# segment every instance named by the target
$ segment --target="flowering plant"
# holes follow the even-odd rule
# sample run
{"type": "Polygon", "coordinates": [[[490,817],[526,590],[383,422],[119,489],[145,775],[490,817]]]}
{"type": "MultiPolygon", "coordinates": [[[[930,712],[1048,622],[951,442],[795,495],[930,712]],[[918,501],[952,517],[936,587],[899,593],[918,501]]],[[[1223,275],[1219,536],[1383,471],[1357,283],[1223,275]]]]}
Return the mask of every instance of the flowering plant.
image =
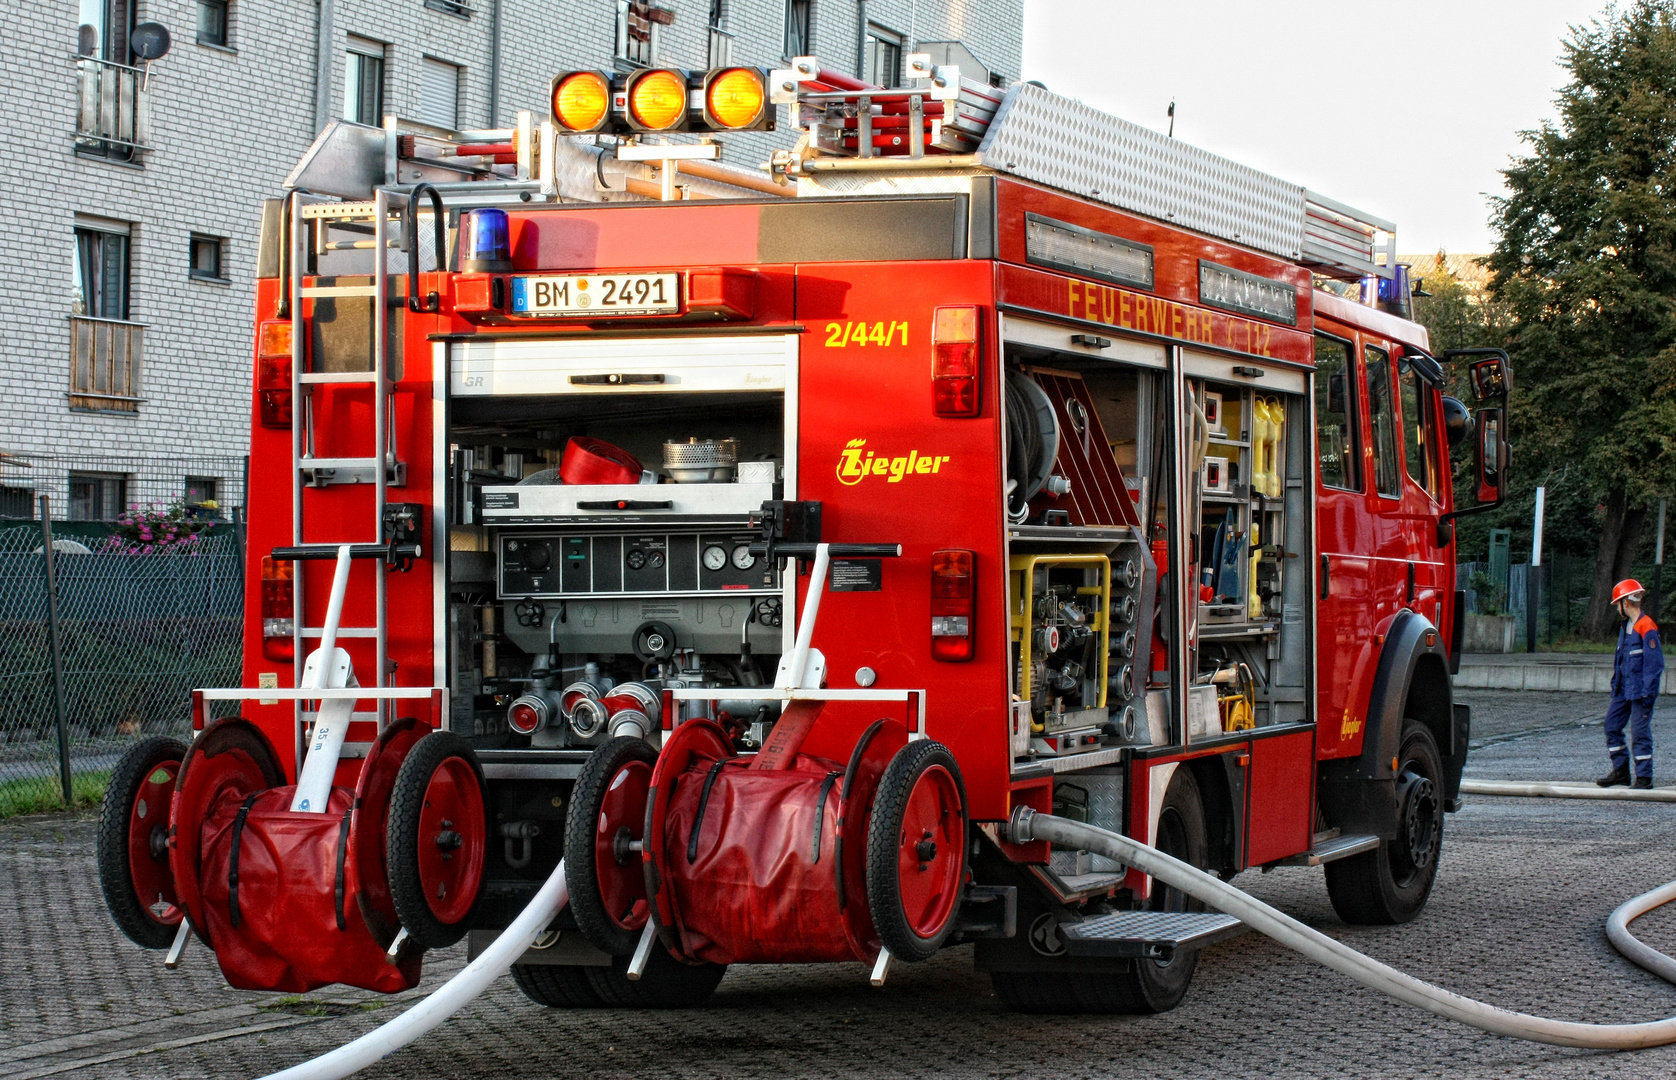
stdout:
{"type": "Polygon", "coordinates": [[[200,548],[200,535],[211,523],[195,520],[190,509],[181,500],[168,504],[153,504],[144,510],[133,506],[116,519],[114,532],[108,536],[100,550],[106,553],[134,554],[169,553],[193,553],[200,548]]]}

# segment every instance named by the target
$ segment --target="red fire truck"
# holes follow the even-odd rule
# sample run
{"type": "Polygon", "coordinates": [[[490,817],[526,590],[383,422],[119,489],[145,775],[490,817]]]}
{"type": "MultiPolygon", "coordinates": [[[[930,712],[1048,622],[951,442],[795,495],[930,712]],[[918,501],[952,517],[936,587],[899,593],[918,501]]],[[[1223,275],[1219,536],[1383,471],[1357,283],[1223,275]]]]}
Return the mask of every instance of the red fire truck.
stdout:
{"type": "Polygon", "coordinates": [[[861,961],[873,975],[968,941],[1006,1004],[1022,1011],[1167,1011],[1184,996],[1201,949],[1240,925],[1091,852],[1012,843],[1001,825],[1021,805],[1115,829],[1226,878],[1250,868],[1323,864],[1334,909],[1350,923],[1400,923],[1425,906],[1468,749],[1469,710],[1450,694],[1461,634],[1452,519],[1499,502],[1507,467],[1506,356],[1431,354],[1387,222],[1025,83],[1000,92],[915,56],[906,88],[869,87],[801,58],[785,70],[570,72],[555,78],[549,119],[448,137],[339,123],[322,134],[262,216],[255,340],[244,674],[240,687],[197,692],[194,740],[146,739],[116,769],[100,836],[101,879],[116,922],[139,944],[179,953],[195,934],[238,988],[298,991],[335,981],[392,992],[415,984],[425,950],[493,940],[564,859],[571,903],[512,969],[525,994],[546,1006],[701,1004],[731,963],[861,961]],[[802,139],[759,172],[716,161],[725,134],[791,122],[802,139]],[[1478,502],[1456,508],[1452,450],[1471,441],[1478,502]],[[1442,392],[1450,361],[1470,363],[1472,408],[1442,392]]]}

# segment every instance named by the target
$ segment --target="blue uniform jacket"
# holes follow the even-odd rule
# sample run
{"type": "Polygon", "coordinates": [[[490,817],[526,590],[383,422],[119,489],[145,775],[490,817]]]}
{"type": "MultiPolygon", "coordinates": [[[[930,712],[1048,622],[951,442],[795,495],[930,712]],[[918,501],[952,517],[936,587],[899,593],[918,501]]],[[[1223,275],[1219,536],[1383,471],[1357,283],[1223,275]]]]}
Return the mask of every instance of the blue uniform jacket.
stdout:
{"type": "Polygon", "coordinates": [[[1614,661],[1614,672],[1611,686],[1614,696],[1633,701],[1650,700],[1659,693],[1664,666],[1661,643],[1657,625],[1649,616],[1641,615],[1633,625],[1625,623],[1620,630],[1614,661]]]}

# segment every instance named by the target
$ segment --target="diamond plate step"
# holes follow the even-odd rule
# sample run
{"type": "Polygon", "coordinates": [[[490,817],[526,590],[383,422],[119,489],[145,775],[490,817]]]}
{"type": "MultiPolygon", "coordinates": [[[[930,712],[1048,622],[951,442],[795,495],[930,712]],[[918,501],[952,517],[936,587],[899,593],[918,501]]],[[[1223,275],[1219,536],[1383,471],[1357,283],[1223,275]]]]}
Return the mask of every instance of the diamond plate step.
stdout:
{"type": "Polygon", "coordinates": [[[1069,954],[1077,957],[1170,959],[1178,949],[1202,947],[1243,933],[1246,928],[1238,919],[1219,913],[1128,911],[1099,916],[1077,923],[1061,923],[1059,931],[1069,954]]]}
{"type": "Polygon", "coordinates": [[[1315,866],[1377,849],[1380,842],[1378,837],[1373,835],[1350,835],[1333,837],[1316,843],[1311,850],[1279,861],[1281,865],[1304,866],[1315,866]]]}

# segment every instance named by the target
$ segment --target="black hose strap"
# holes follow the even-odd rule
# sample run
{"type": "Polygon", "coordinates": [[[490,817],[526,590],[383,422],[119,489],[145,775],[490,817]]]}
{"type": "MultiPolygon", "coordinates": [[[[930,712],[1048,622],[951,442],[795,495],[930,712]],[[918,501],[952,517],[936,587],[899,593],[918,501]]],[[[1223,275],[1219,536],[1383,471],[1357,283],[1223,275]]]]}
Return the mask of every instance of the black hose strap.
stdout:
{"type": "Polygon", "coordinates": [[[344,812],[340,826],[336,856],[334,891],[335,911],[337,927],[341,932],[347,929],[345,915],[345,868],[347,848],[347,840],[350,832],[353,807],[344,812]]]}
{"type": "Polygon", "coordinates": [[[229,874],[228,881],[229,895],[228,900],[231,928],[238,929],[240,925],[240,915],[238,899],[239,868],[242,834],[248,814],[261,792],[254,792],[245,799],[236,815],[232,835],[229,862],[229,874]]]}
{"type": "Polygon", "coordinates": [[[820,787],[815,808],[812,843],[811,864],[819,863],[825,807],[831,791],[842,772],[833,770],[826,775],[820,787]]]}
{"type": "Polygon", "coordinates": [[[844,781],[840,795],[840,816],[837,822],[837,832],[835,840],[835,880],[839,910],[843,911],[847,905],[844,876],[844,814],[864,754],[873,739],[886,723],[886,718],[880,718],[872,723],[860,737],[845,770],[844,781]]]}
{"type": "Polygon", "coordinates": [[[725,762],[719,759],[712,766],[706,775],[701,791],[700,800],[695,815],[687,852],[689,864],[695,863],[697,856],[700,830],[714,782],[725,762]]]}

